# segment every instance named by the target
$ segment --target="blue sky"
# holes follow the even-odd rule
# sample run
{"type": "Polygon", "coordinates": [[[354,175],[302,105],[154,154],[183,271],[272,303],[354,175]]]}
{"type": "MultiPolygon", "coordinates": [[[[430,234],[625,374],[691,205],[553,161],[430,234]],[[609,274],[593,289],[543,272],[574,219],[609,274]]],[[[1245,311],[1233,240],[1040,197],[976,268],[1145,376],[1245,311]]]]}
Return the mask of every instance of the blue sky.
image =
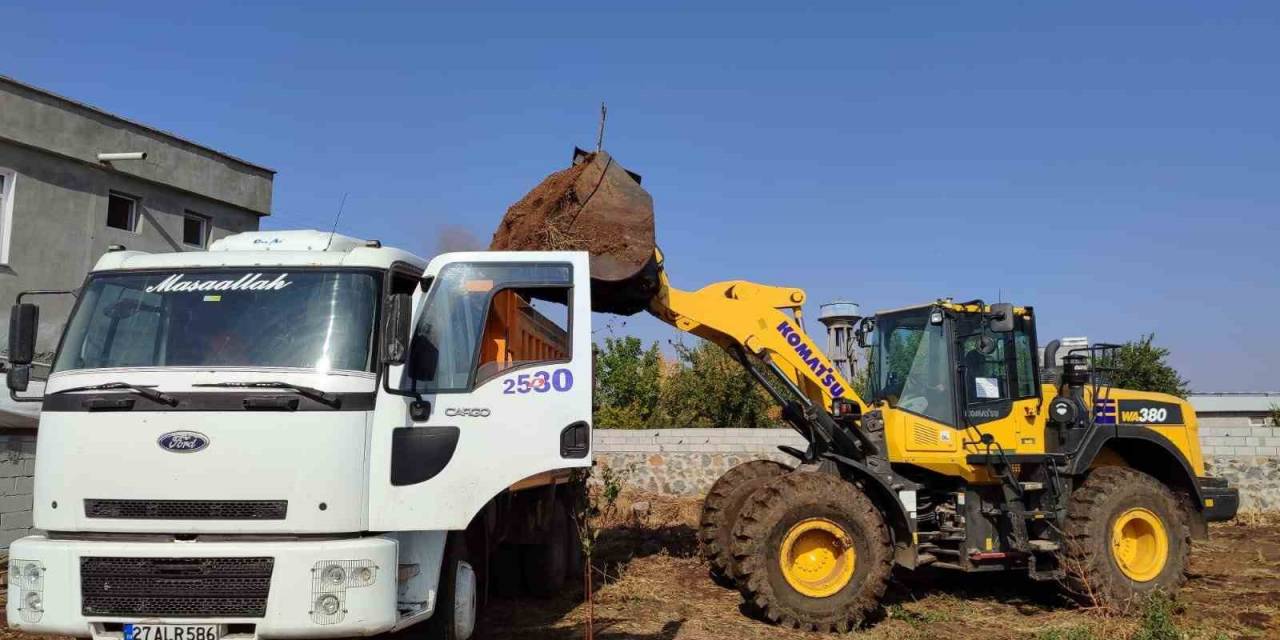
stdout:
{"type": "MultiPolygon", "coordinates": [[[[657,204],[658,236],[674,283],[687,288],[737,278],[806,288],[813,303],[846,297],[874,310],[942,297],[1003,299],[1037,307],[1042,338],[1084,334],[1096,341],[1122,341],[1153,331],[1197,390],[1280,389],[1280,299],[1280,6],[1273,3],[778,3],[772,8],[739,1],[681,10],[692,3],[462,4],[60,3],[17,1],[0,8],[0,72],[278,169],[274,211],[265,228],[329,227],[344,193],[349,194],[339,230],[432,254],[443,229],[463,228],[484,242],[506,207],[546,174],[567,164],[572,146],[592,144],[599,101],[610,104],[606,148],[644,179],[657,204]]],[[[645,316],[597,329],[666,341],[678,334],[645,316]]]]}

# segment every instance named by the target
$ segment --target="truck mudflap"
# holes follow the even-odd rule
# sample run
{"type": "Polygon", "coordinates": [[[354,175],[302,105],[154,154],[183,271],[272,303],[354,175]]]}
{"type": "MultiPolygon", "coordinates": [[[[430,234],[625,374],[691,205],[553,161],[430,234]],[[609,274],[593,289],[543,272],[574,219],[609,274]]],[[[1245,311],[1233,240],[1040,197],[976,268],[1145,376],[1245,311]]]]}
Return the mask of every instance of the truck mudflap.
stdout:
{"type": "Polygon", "coordinates": [[[1239,506],[1239,492],[1237,488],[1230,487],[1225,479],[1219,478],[1200,477],[1198,481],[1202,498],[1203,509],[1202,513],[1207,522],[1229,521],[1236,516],[1239,506]]]}

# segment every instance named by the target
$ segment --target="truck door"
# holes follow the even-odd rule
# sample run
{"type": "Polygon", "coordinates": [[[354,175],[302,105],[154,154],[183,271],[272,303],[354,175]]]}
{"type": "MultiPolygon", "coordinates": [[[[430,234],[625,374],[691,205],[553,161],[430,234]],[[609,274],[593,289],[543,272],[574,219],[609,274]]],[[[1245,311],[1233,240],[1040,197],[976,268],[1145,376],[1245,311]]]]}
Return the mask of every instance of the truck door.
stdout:
{"type": "Polygon", "coordinates": [[[590,276],[586,252],[485,252],[446,254],[433,259],[423,276],[431,281],[427,291],[416,293],[414,328],[406,365],[390,368],[375,410],[370,440],[369,530],[456,530],[465,528],[473,517],[492,497],[519,481],[545,472],[590,466],[591,375],[590,276]]]}

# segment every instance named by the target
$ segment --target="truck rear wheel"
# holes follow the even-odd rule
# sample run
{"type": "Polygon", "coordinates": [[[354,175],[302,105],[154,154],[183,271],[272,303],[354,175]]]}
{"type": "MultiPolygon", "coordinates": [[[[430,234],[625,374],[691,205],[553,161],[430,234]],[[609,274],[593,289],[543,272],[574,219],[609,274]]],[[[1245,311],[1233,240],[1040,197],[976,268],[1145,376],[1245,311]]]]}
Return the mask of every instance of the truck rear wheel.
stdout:
{"type": "Polygon", "coordinates": [[[467,640],[474,633],[477,608],[477,593],[475,572],[471,565],[464,532],[452,531],[447,535],[444,557],[438,584],[436,606],[432,616],[422,624],[424,632],[421,640],[467,640]]]}
{"type": "Polygon", "coordinates": [[[765,482],[789,472],[789,468],[782,464],[771,460],[753,460],[735,466],[718,478],[706,495],[702,508],[698,536],[703,557],[709,564],[712,577],[718,582],[732,587],[736,572],[732,549],[733,529],[739,513],[748,497],[765,482]]]}
{"type": "Polygon", "coordinates": [[[1185,582],[1190,552],[1190,530],[1180,510],[1177,498],[1170,489],[1151,476],[1130,468],[1106,466],[1096,468],[1072,494],[1065,529],[1064,567],[1068,575],[1066,586],[1071,595],[1086,605],[1102,605],[1124,610],[1149,593],[1159,590],[1172,594],[1185,582]]]}
{"type": "Polygon", "coordinates": [[[869,614],[876,610],[887,587],[893,559],[889,533],[881,513],[858,486],[830,473],[798,471],[768,481],[747,499],[734,530],[734,554],[738,563],[739,587],[747,602],[757,607],[768,621],[804,630],[847,632],[860,626],[869,614]]]}
{"type": "Polygon", "coordinates": [[[567,511],[557,502],[553,507],[547,539],[540,543],[525,546],[523,557],[524,579],[527,590],[535,596],[546,597],[554,595],[563,589],[571,560],[569,556],[569,546],[566,541],[572,527],[567,511]]]}

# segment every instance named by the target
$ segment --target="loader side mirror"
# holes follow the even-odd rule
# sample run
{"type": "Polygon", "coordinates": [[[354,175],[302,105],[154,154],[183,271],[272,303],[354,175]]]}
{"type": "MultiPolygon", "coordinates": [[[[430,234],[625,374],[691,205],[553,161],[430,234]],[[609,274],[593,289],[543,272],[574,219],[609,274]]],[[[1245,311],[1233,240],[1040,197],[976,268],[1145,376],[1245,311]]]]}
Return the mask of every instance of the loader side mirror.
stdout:
{"type": "Polygon", "coordinates": [[[990,306],[991,310],[989,323],[989,327],[992,332],[999,333],[1006,333],[1014,330],[1015,320],[1014,306],[1010,303],[997,303],[990,306]]]}
{"type": "Polygon", "coordinates": [[[19,303],[12,306],[11,311],[9,333],[9,362],[15,365],[28,365],[33,363],[39,316],[39,306],[29,303],[19,303]]]}
{"type": "Polygon", "coordinates": [[[385,365],[402,365],[406,360],[412,327],[412,297],[408,294],[393,294],[387,297],[384,328],[380,354],[381,362],[385,365]]]}
{"type": "Polygon", "coordinates": [[[871,346],[871,334],[874,332],[876,324],[874,318],[863,318],[855,329],[854,333],[856,342],[859,347],[864,348],[871,346]]]}

